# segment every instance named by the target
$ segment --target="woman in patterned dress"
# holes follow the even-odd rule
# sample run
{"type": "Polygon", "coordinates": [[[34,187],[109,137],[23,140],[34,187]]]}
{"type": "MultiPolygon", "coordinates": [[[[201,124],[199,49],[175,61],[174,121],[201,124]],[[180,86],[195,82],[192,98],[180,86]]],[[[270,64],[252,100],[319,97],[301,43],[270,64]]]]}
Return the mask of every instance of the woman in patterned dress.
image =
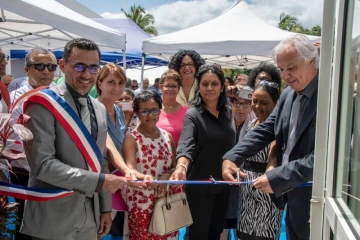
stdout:
{"type": "MultiPolygon", "coordinates": [[[[123,146],[123,151],[126,162],[129,168],[136,170],[145,175],[151,175],[153,179],[168,180],[172,174],[172,170],[175,166],[175,146],[172,138],[170,134],[164,130],[156,127],[159,118],[160,110],[162,107],[162,103],[160,95],[154,92],[148,91],[144,91],[135,97],[133,104],[133,109],[139,120],[139,125],[126,136],[123,146]]],[[[158,236],[150,233],[148,230],[153,210],[154,204],[158,196],[164,194],[166,190],[166,184],[150,184],[147,189],[128,188],[126,192],[128,207],[128,216],[129,240],[142,240],[146,239],[153,240],[177,240],[178,236],[178,231],[164,236],[158,236]]]]}
{"type": "MultiPolygon", "coordinates": [[[[245,185],[241,185],[238,222],[237,231],[237,236],[239,240],[263,240],[278,239],[280,233],[282,210],[279,210],[272,201],[270,194],[261,192],[254,188],[252,184],[245,185]]],[[[248,126],[247,132],[254,128],[259,124],[267,119],[275,106],[280,94],[278,83],[261,80],[255,88],[252,101],[252,108],[256,116],[256,118],[248,126]]],[[[255,155],[244,162],[244,171],[247,175],[243,181],[251,181],[264,174],[268,165],[268,157],[271,143],[255,155]]]]}

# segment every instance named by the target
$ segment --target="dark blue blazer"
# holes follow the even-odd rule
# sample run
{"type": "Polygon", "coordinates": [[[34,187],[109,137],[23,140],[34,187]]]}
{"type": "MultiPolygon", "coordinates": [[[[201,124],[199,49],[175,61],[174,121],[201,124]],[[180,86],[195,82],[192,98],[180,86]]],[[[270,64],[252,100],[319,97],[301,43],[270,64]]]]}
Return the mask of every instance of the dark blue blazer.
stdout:
{"type": "Polygon", "coordinates": [[[248,158],[254,155],[274,140],[276,140],[276,147],[278,167],[273,170],[266,173],[272,188],[276,197],[284,196],[287,201],[287,222],[290,221],[293,228],[298,236],[305,239],[309,238],[310,198],[311,200],[312,187],[297,187],[313,179],[316,116],[317,106],[317,75],[310,84],[314,84],[315,91],[309,101],[309,103],[299,120],[295,138],[296,140],[295,145],[289,156],[289,163],[282,167],[282,161],[287,142],[289,131],[289,125],[292,105],[295,93],[294,90],[289,87],[285,89],[280,98],[273,111],[266,121],[260,124],[254,129],[248,132],[244,139],[238,143],[235,147],[224,155],[223,159],[227,159],[235,162],[239,166],[248,158]]]}

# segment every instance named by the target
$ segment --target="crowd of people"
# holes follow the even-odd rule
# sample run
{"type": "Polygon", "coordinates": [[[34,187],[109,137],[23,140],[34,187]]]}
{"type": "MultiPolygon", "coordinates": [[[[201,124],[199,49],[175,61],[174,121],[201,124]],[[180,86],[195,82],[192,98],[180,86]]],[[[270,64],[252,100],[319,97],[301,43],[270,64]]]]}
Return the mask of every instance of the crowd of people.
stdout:
{"type": "MultiPolygon", "coordinates": [[[[12,124],[21,119],[28,119],[22,123],[33,133],[33,140],[23,140],[21,147],[27,158],[10,162],[15,176],[10,177],[12,183],[39,189],[62,189],[74,192],[64,197],[45,201],[27,201],[16,199],[19,204],[18,215],[22,224],[17,226],[15,239],[53,240],[58,239],[97,239],[109,234],[114,239],[140,240],[144,239],[163,240],[178,239],[178,230],[161,236],[149,232],[149,225],[157,197],[184,191],[194,223],[187,228],[186,238],[192,240],[212,240],[227,239],[229,231],[233,231],[239,240],[263,240],[279,238],[282,216],[286,209],[286,232],[289,240],[309,239],[309,228],[311,187],[298,187],[302,184],[312,180],[314,156],[318,66],[319,58],[317,49],[305,36],[297,34],[282,40],[273,50],[274,64],[263,62],[248,75],[240,74],[234,78],[225,75],[220,65],[206,63],[198,52],[191,50],[181,50],[172,56],[167,71],[157,78],[151,87],[146,77],[139,83],[126,77],[125,70],[113,63],[100,66],[101,53],[98,46],[90,40],[81,38],[69,41],[64,48],[63,58],[57,61],[52,51],[37,47],[29,51],[25,59],[25,72],[27,76],[19,86],[10,92],[10,99],[14,102],[22,95],[39,87],[44,87],[38,95],[36,91],[12,115],[12,124]],[[156,184],[153,180],[207,180],[211,177],[216,180],[243,181],[249,184],[177,185],[156,184]],[[128,208],[125,212],[113,211],[111,194],[120,190],[128,208]],[[54,85],[54,73],[58,66],[64,73],[64,81],[54,85]],[[94,86],[98,97],[95,99],[88,94],[94,86]],[[110,173],[118,169],[122,176],[110,173]],[[281,93],[284,82],[287,87],[281,93]]],[[[9,58],[0,50],[0,74],[2,83],[8,87],[5,67],[9,58]]],[[[4,114],[10,108],[3,96],[1,102],[1,110],[4,114]]],[[[10,140],[21,141],[20,137],[14,133],[10,140]]]]}

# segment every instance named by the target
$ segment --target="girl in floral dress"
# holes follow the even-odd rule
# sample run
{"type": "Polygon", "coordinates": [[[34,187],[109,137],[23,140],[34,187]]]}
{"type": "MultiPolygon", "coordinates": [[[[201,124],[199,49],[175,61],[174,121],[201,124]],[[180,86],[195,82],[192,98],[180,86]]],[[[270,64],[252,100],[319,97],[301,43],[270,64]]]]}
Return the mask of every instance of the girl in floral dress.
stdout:
{"type": "MultiPolygon", "coordinates": [[[[162,106],[161,98],[156,92],[144,91],[136,96],[133,103],[133,108],[139,120],[139,125],[126,136],[123,146],[124,157],[129,168],[136,170],[146,175],[151,175],[154,179],[165,180],[169,180],[172,170],[175,166],[175,146],[172,138],[170,134],[164,130],[156,127],[159,117],[160,110],[162,106]]],[[[128,208],[128,216],[129,240],[142,240],[146,239],[153,240],[177,240],[178,236],[178,231],[164,236],[160,236],[152,234],[148,230],[155,202],[158,196],[165,194],[166,188],[166,184],[149,184],[147,189],[127,188],[126,193],[128,208]]]]}

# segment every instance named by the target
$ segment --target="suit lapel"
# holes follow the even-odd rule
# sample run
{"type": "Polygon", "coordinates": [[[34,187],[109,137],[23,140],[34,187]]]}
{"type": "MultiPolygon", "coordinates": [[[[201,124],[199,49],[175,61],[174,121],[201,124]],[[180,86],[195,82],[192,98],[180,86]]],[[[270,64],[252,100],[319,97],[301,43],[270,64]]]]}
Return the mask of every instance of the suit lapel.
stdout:
{"type": "Polygon", "coordinates": [[[311,121],[316,113],[317,107],[317,102],[316,104],[317,98],[317,92],[315,92],[312,96],[307,107],[303,113],[300,119],[296,132],[295,141],[295,145],[299,139],[299,138],[306,128],[310,126],[309,125],[311,121]]]}
{"type": "Polygon", "coordinates": [[[59,85],[58,86],[59,94],[70,106],[75,112],[79,117],[78,109],[77,111],[77,109],[73,98],[70,93],[67,89],[64,81],[59,85]]]}
{"type": "MultiPolygon", "coordinates": [[[[103,127],[104,121],[106,121],[106,116],[104,116],[102,111],[99,108],[97,100],[96,100],[89,96],[94,110],[95,115],[98,128],[98,136],[99,136],[100,132],[103,127]]],[[[100,141],[99,137],[97,139],[97,143],[99,146],[99,141],[100,141]]]]}
{"type": "Polygon", "coordinates": [[[291,114],[291,112],[294,95],[294,91],[295,90],[291,89],[288,94],[286,98],[283,110],[284,114],[283,115],[283,135],[284,133],[283,139],[286,144],[288,139],[289,125],[291,114]]]}

